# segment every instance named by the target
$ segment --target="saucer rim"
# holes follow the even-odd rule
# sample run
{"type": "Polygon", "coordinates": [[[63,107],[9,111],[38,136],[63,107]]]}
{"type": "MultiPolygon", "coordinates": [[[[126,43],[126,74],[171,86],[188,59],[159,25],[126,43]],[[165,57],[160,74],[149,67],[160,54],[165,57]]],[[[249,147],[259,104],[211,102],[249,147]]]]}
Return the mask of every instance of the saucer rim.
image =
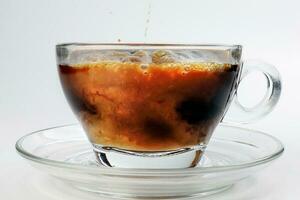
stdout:
{"type": "Polygon", "coordinates": [[[27,134],[18,139],[15,145],[15,147],[19,155],[28,160],[40,164],[55,167],[59,167],[82,171],[85,170],[91,172],[91,169],[95,174],[116,175],[152,175],[150,176],[157,175],[161,176],[168,175],[176,175],[184,173],[186,175],[198,174],[205,173],[214,173],[227,171],[231,171],[248,168],[256,166],[265,164],[272,161],[281,156],[285,149],[283,143],[275,137],[271,135],[264,132],[253,129],[241,127],[234,124],[222,122],[218,125],[220,126],[243,130],[244,131],[250,131],[256,134],[264,135],[276,143],[276,148],[273,153],[255,160],[248,162],[227,166],[218,166],[198,168],[169,169],[156,169],[118,168],[102,168],[95,166],[84,166],[79,164],[71,163],[67,163],[62,161],[58,161],[37,156],[25,150],[22,146],[23,141],[28,137],[34,134],[49,130],[73,126],[79,126],[79,123],[56,126],[38,130],[27,134]]]}

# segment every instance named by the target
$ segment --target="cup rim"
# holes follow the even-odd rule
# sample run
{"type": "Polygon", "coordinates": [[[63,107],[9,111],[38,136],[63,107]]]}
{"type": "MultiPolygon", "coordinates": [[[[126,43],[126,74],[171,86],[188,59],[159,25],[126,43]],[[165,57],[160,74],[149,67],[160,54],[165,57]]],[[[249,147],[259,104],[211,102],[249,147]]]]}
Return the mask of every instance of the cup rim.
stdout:
{"type": "Polygon", "coordinates": [[[238,44],[227,44],[209,43],[205,44],[205,43],[155,43],[122,43],[118,42],[114,43],[86,43],[74,42],[72,43],[58,43],[56,46],[57,49],[62,48],[82,49],[91,48],[97,48],[101,47],[101,49],[136,49],[134,48],[143,49],[168,49],[166,48],[175,49],[208,49],[219,50],[238,49],[242,50],[242,45],[238,44]]]}

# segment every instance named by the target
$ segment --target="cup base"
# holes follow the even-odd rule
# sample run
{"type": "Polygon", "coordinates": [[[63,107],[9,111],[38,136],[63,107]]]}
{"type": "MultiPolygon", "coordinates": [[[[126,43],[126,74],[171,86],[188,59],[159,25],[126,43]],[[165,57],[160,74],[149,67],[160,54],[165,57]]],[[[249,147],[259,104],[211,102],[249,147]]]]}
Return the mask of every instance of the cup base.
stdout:
{"type": "Polygon", "coordinates": [[[194,167],[198,165],[205,149],[205,145],[199,145],[195,147],[191,148],[185,148],[172,151],[147,152],[131,151],[109,147],[100,146],[102,145],[93,144],[93,149],[95,153],[98,163],[104,166],[109,167],[127,168],[150,169],[159,169],[190,168],[194,167]]]}

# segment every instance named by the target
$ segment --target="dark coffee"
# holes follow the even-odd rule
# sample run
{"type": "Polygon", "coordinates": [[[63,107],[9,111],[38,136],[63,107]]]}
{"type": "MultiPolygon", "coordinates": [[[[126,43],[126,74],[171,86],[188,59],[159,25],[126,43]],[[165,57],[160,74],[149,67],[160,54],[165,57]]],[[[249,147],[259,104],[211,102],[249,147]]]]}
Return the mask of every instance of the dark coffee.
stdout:
{"type": "Polygon", "coordinates": [[[138,62],[98,62],[73,65],[59,65],[59,71],[63,89],[72,108],[83,125],[91,142],[99,145],[135,151],[165,151],[194,146],[202,143],[206,144],[215,128],[222,118],[228,103],[235,89],[238,72],[238,65],[212,63],[151,63],[146,65],[138,62]]]}

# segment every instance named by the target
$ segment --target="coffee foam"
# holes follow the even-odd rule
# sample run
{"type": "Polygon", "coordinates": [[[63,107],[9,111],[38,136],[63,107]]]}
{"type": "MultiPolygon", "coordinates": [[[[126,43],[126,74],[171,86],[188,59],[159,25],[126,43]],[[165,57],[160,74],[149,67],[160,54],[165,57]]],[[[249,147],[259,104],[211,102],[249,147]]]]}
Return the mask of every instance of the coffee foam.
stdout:
{"type": "Polygon", "coordinates": [[[116,71],[124,69],[126,70],[133,69],[146,72],[152,69],[169,70],[179,70],[188,73],[188,72],[197,71],[225,71],[230,69],[233,65],[229,64],[217,63],[160,63],[158,64],[154,63],[146,64],[139,62],[132,62],[132,60],[129,60],[129,61],[122,62],[124,61],[114,62],[112,61],[94,62],[72,65],[72,67],[87,68],[92,68],[96,67],[104,69],[112,69],[112,68],[116,71]]]}

